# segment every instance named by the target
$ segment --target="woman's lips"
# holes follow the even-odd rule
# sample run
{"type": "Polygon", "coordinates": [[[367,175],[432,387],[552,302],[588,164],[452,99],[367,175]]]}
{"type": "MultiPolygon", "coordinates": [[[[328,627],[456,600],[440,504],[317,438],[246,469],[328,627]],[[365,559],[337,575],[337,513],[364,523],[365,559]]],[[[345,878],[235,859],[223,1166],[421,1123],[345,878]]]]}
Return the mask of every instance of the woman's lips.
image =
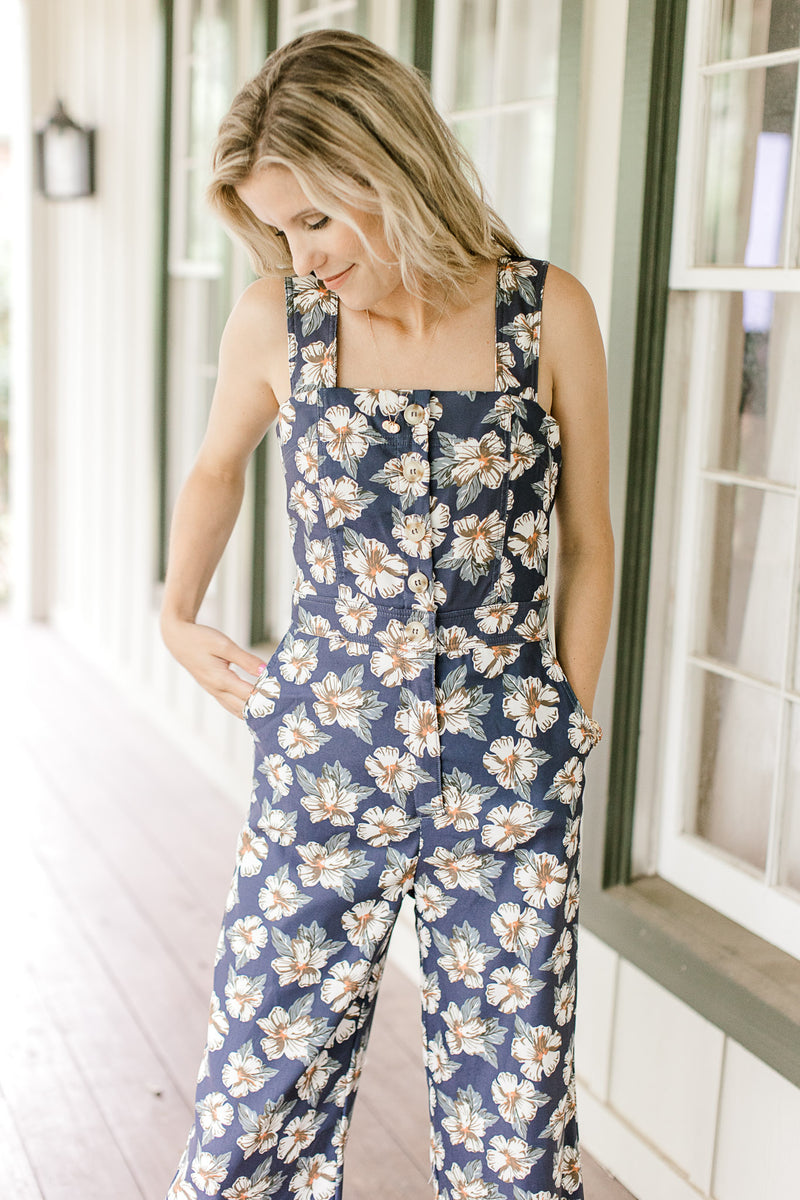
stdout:
{"type": "Polygon", "coordinates": [[[352,265],[340,273],[336,275],[322,280],[326,288],[330,289],[334,289],[342,283],[352,269],[354,264],[350,264],[352,265]]]}

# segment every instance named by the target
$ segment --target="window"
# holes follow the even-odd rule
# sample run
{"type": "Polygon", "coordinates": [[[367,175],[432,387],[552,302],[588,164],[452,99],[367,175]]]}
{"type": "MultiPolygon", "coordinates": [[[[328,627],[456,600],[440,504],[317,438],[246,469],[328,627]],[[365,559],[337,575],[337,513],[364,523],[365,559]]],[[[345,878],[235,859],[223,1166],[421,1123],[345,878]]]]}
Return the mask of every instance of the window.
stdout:
{"type": "Polygon", "coordinates": [[[474,160],[492,203],[530,255],[547,258],[549,245],[555,140],[561,5],[557,0],[437,0],[435,11],[432,85],[434,100],[474,160]]]}
{"type": "MultiPolygon", "coordinates": [[[[693,0],[687,31],[668,318],[653,588],[670,591],[675,597],[659,636],[669,649],[658,727],[649,731],[649,744],[660,743],[659,787],[661,812],[655,868],[664,878],[782,949],[800,958],[800,417],[796,382],[800,374],[800,152],[797,75],[800,62],[800,7],[792,0],[693,0]]],[[[649,665],[651,683],[663,673],[656,657],[649,665]]]]}
{"type": "MultiPolygon", "coordinates": [[[[250,278],[243,253],[235,251],[219,222],[212,217],[204,198],[210,171],[210,152],[219,122],[239,84],[263,62],[265,42],[264,6],[249,0],[174,0],[171,16],[172,40],[167,253],[164,306],[162,403],[161,446],[161,534],[163,563],[168,526],[176,496],[193,462],[204,432],[216,378],[218,347],[223,326],[235,298],[250,278]]],[[[218,579],[209,588],[209,602],[213,605],[218,579]]]]}

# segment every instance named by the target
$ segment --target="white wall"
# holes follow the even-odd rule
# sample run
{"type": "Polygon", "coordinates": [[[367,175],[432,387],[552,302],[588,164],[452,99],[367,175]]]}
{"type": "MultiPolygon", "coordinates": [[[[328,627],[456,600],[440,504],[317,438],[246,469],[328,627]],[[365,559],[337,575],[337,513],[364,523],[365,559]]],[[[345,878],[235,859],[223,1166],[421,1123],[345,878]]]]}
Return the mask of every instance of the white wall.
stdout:
{"type": "MultiPolygon", "coordinates": [[[[32,215],[33,402],[44,444],[32,465],[49,484],[47,493],[34,489],[50,530],[31,567],[40,571],[29,606],[33,616],[47,615],[64,635],[104,669],[122,680],[131,695],[161,719],[232,793],[242,796],[241,781],[246,777],[249,742],[245,729],[223,712],[166,654],[157,631],[155,379],[157,274],[161,203],[162,21],[159,0],[86,0],[65,4],[58,0],[28,0],[31,73],[31,111],[35,120],[48,115],[57,94],[77,121],[97,128],[97,194],[91,198],[58,203],[34,196],[32,215]]],[[[243,640],[241,557],[249,552],[247,519],[243,519],[221,571],[217,616],[233,637],[243,640]]]]}

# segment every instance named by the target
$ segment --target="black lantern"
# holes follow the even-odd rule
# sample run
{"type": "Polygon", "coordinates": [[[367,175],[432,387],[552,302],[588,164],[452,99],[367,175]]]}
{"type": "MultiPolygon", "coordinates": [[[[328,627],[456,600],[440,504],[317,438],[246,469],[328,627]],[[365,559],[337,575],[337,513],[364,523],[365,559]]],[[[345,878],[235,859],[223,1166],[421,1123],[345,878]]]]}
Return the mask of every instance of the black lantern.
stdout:
{"type": "Polygon", "coordinates": [[[68,199],[88,196],[94,193],[94,130],[79,126],[67,113],[62,102],[58,99],[54,112],[36,134],[39,191],[48,199],[68,199]]]}

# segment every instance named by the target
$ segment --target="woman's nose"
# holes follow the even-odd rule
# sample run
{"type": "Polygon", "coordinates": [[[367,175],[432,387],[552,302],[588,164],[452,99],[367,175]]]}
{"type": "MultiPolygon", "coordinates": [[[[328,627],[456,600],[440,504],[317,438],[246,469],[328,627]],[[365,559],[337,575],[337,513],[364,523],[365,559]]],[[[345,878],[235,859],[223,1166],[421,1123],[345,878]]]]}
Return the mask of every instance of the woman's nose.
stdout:
{"type": "Polygon", "coordinates": [[[311,274],[324,260],[325,256],[319,247],[315,247],[309,240],[303,237],[295,237],[290,243],[290,250],[295,274],[299,276],[311,274]]]}

